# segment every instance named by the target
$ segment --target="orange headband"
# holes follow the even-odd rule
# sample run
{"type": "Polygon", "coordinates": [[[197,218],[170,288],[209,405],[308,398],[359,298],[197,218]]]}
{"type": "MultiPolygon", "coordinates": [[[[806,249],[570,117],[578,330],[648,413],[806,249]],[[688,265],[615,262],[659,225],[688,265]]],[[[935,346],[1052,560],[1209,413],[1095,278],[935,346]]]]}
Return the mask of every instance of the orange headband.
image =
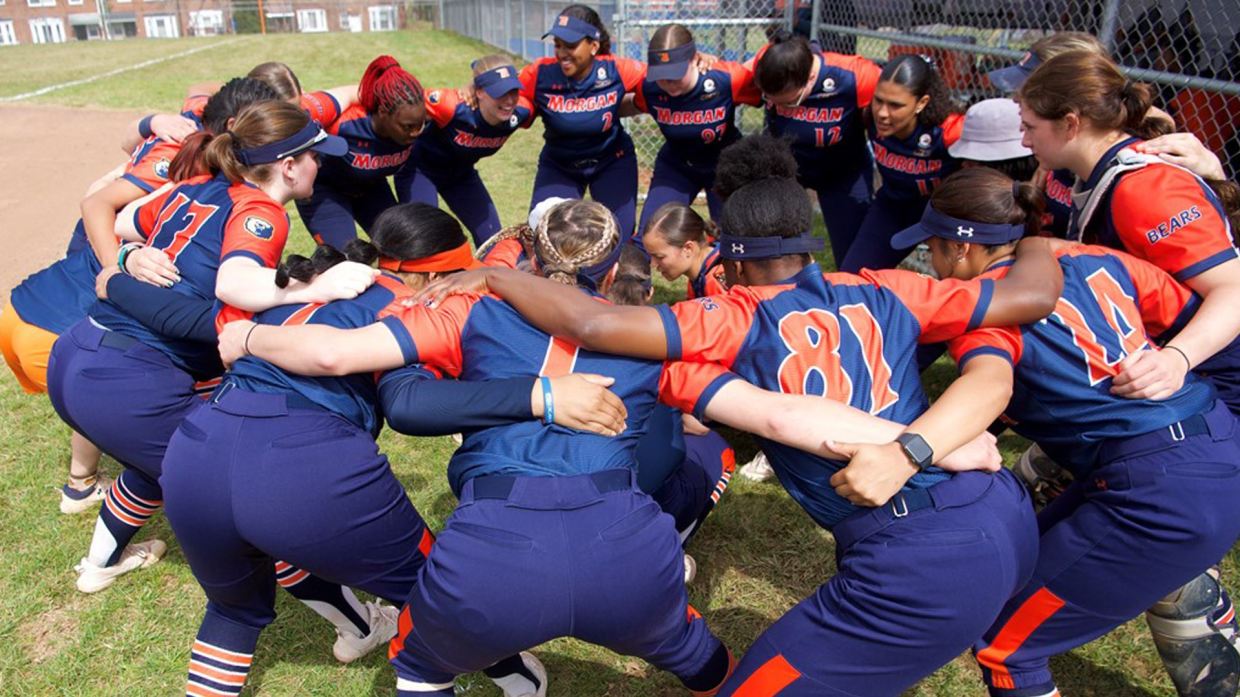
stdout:
{"type": "Polygon", "coordinates": [[[423,273],[452,271],[476,268],[481,265],[473,256],[468,241],[458,247],[418,259],[408,260],[402,260],[386,257],[380,257],[378,264],[380,269],[398,272],[419,272],[423,273]]]}

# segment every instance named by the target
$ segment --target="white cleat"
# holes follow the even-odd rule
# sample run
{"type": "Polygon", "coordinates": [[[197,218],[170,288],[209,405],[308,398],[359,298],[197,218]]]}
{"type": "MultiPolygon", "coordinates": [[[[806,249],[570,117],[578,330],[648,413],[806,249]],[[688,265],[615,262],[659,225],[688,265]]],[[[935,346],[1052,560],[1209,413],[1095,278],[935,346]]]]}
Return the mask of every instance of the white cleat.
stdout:
{"type": "Polygon", "coordinates": [[[74,498],[69,496],[62,487],[59,507],[62,514],[71,515],[86,512],[105,499],[107,492],[112,487],[112,481],[100,477],[88,495],[81,498],[74,498]]]}
{"type": "Polygon", "coordinates": [[[520,652],[520,657],[526,669],[534,678],[538,685],[532,685],[530,679],[523,675],[516,673],[499,678],[491,678],[493,682],[502,690],[504,697],[545,697],[547,690],[547,671],[539,659],[530,652],[520,652]]]}
{"type": "Polygon", "coordinates": [[[333,655],[339,662],[347,664],[362,658],[376,648],[388,642],[397,634],[399,609],[376,602],[367,602],[365,606],[369,615],[367,619],[371,632],[365,636],[359,637],[348,632],[337,631],[338,637],[333,646],[333,655]]]}
{"type": "Polygon", "coordinates": [[[167,551],[167,545],[161,540],[154,539],[128,545],[117,563],[111,566],[97,566],[84,557],[75,569],[79,574],[76,584],[77,589],[84,593],[94,593],[109,587],[119,576],[134,570],[148,567],[159,561],[167,551]]]}
{"type": "Polygon", "coordinates": [[[769,480],[776,475],[764,452],[759,451],[757,455],[747,463],[738,469],[739,474],[750,481],[760,482],[769,480]]]}
{"type": "Polygon", "coordinates": [[[696,562],[692,556],[686,553],[684,556],[684,583],[687,585],[691,583],[695,579],[697,571],[697,566],[696,562]]]}

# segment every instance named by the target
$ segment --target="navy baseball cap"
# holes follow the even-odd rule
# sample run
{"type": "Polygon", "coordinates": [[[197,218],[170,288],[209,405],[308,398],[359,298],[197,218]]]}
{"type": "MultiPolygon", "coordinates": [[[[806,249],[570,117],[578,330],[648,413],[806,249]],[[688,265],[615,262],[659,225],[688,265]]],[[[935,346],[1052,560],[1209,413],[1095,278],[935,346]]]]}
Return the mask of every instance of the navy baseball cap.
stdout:
{"type": "Polygon", "coordinates": [[[927,205],[920,221],[916,224],[899,232],[891,238],[891,246],[896,249],[904,249],[909,248],[931,237],[937,237],[953,241],[975,244],[992,245],[1007,244],[1018,240],[1025,234],[1025,224],[990,224],[971,221],[946,215],[927,205]]]}
{"type": "Polygon", "coordinates": [[[686,73],[697,52],[694,41],[687,44],[669,49],[648,51],[648,64],[647,79],[656,81],[660,80],[675,81],[682,79],[686,73]]]}
{"type": "Polygon", "coordinates": [[[522,85],[516,76],[517,72],[514,66],[508,65],[497,67],[474,76],[474,85],[478,88],[484,90],[490,97],[498,99],[511,92],[520,90],[522,85]]]}
{"type": "Polygon", "coordinates": [[[1037,55],[1031,52],[1027,52],[1017,64],[1004,68],[988,72],[987,76],[993,86],[1006,92],[1015,93],[1042,62],[1037,55]]]}
{"type": "Polygon", "coordinates": [[[315,120],[308,120],[307,124],[299,132],[288,138],[252,148],[238,149],[237,154],[238,158],[246,167],[280,161],[286,157],[295,156],[307,150],[313,150],[322,154],[333,156],[344,156],[348,151],[347,142],[341,137],[327,134],[315,120]]]}
{"type": "Polygon", "coordinates": [[[597,27],[583,20],[562,13],[557,17],[549,31],[543,35],[543,39],[553,36],[573,45],[586,38],[596,41],[601,40],[601,32],[597,27]]]}

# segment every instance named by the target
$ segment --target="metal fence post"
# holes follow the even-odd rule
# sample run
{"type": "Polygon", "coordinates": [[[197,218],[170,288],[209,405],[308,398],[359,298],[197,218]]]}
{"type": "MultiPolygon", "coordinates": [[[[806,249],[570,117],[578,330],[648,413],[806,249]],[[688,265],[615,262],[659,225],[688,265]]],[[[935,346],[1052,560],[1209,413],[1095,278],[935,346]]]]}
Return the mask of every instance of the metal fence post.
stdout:
{"type": "Polygon", "coordinates": [[[1103,11],[1098,37],[1109,52],[1115,50],[1115,40],[1118,26],[1119,4],[1119,0],[1106,0],[1103,11]]]}
{"type": "Polygon", "coordinates": [[[822,18],[822,4],[823,0],[813,0],[812,5],[810,32],[810,41],[819,39],[819,29],[822,18]]]}

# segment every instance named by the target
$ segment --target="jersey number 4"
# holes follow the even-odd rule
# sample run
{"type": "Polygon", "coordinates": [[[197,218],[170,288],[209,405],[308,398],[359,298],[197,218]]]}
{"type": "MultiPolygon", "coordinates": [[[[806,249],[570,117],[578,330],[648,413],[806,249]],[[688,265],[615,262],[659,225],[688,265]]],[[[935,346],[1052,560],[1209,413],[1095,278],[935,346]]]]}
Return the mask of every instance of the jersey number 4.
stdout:
{"type": "Polygon", "coordinates": [[[164,240],[160,238],[166,226],[170,229],[177,228],[172,239],[162,248],[171,260],[175,262],[180,253],[187,247],[193,238],[212,216],[219,210],[219,206],[203,204],[192,200],[183,192],[179,192],[175,198],[163,207],[149,237],[155,244],[163,244],[164,240]]]}
{"type": "Polygon", "coordinates": [[[876,414],[899,401],[899,395],[891,386],[892,371],[884,355],[884,339],[879,323],[864,304],[840,306],[839,315],[820,309],[789,313],[782,318],[779,325],[780,338],[791,353],[779,364],[778,375],[781,391],[788,394],[815,394],[855,406],[862,407],[853,403],[854,383],[841,358],[841,317],[861,348],[860,355],[870,383],[868,412],[876,414]]]}
{"type": "Polygon", "coordinates": [[[1081,351],[1086,361],[1090,385],[1095,386],[1102,381],[1119,373],[1118,367],[1125,357],[1147,346],[1142,318],[1133,298],[1126,294],[1114,277],[1105,269],[1098,269],[1086,279],[1099,313],[1102,321],[1093,316],[1087,318],[1085,313],[1066,299],[1061,299],[1052,315],[1071,332],[1074,345],[1081,351]]]}

